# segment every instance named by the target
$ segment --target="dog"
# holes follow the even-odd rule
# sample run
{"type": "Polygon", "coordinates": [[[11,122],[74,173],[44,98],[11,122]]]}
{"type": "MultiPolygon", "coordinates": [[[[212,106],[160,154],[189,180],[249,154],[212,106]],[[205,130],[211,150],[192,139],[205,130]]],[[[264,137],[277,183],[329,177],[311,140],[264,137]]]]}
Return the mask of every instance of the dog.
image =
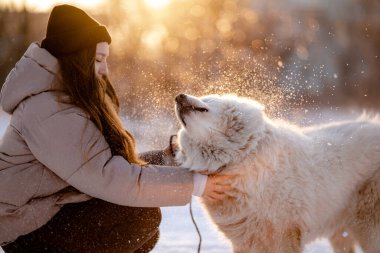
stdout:
{"type": "Polygon", "coordinates": [[[265,113],[263,105],[250,99],[229,95],[212,95],[199,97],[181,94],[176,97],[176,115],[181,127],[178,133],[178,150],[175,157],[177,163],[193,171],[211,174],[217,173],[235,175],[230,183],[239,191],[232,197],[228,197],[222,201],[202,201],[211,218],[218,228],[232,243],[234,253],[301,253],[306,244],[319,237],[329,237],[336,252],[354,252],[353,241],[348,240],[348,245],[341,244],[346,233],[358,243],[365,253],[380,253],[380,118],[364,116],[354,120],[304,128],[299,127],[282,120],[270,119],[265,113]]]}
{"type": "Polygon", "coordinates": [[[177,164],[175,158],[175,152],[178,148],[177,149],[176,139],[176,135],[171,135],[169,138],[169,142],[167,146],[162,150],[155,150],[147,151],[143,153],[139,154],[139,158],[146,162],[148,164],[158,165],[171,166],[177,166],[177,164]]]}

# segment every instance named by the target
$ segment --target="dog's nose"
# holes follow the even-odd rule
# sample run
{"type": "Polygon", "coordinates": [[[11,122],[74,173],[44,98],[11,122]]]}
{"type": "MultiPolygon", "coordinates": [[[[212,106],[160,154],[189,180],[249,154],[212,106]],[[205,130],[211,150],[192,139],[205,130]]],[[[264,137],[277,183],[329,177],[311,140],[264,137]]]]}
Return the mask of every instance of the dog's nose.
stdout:
{"type": "Polygon", "coordinates": [[[186,95],[184,94],[180,94],[176,96],[175,99],[176,102],[182,104],[186,99],[186,95]]]}

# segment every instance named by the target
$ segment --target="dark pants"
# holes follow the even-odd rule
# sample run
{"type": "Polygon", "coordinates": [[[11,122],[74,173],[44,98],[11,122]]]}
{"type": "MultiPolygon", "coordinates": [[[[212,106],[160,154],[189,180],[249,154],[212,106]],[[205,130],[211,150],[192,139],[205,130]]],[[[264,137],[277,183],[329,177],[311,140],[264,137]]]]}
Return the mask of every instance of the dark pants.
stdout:
{"type": "Polygon", "coordinates": [[[51,253],[106,253],[110,252],[114,253],[121,252],[125,253],[130,252],[148,252],[154,247],[158,240],[159,236],[159,225],[161,221],[161,213],[159,208],[140,208],[120,206],[97,199],[92,199],[85,202],[65,205],[47,224],[35,231],[27,235],[19,237],[16,241],[3,247],[5,253],[38,253],[42,252],[51,253]]]}

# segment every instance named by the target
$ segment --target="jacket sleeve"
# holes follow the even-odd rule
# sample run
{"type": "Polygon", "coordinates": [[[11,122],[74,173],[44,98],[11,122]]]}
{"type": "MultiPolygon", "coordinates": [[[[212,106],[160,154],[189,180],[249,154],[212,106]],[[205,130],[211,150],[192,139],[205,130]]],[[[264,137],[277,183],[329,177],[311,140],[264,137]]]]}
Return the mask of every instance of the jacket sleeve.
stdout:
{"type": "Polygon", "coordinates": [[[178,167],[160,166],[154,165],[142,166],[130,163],[121,156],[112,156],[109,146],[102,134],[90,120],[76,110],[68,109],[52,115],[44,119],[40,119],[29,114],[22,128],[22,135],[35,158],[68,183],[82,192],[94,197],[117,204],[131,206],[148,207],[184,205],[190,201],[193,188],[193,173],[183,168],[178,167]]]}

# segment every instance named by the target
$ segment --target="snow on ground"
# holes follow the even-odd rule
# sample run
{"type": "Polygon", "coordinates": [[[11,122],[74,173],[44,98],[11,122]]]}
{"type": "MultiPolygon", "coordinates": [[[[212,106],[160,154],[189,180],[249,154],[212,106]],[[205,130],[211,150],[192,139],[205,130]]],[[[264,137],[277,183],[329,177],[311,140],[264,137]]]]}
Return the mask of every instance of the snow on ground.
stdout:
{"type": "MultiPolygon", "coordinates": [[[[163,219],[160,227],[161,235],[158,243],[152,252],[155,253],[190,253],[197,252],[198,243],[199,241],[197,233],[191,219],[189,211],[189,205],[181,207],[170,207],[162,208],[163,219]]],[[[201,207],[198,198],[193,198],[193,209],[194,217],[200,229],[202,237],[202,247],[201,252],[208,253],[228,253],[232,252],[231,246],[228,240],[223,237],[217,230],[201,207]]],[[[313,123],[328,122],[339,119],[345,119],[348,114],[351,118],[355,113],[351,112],[347,114],[342,114],[330,111],[321,113],[304,113],[307,115],[299,115],[292,118],[292,122],[298,122],[302,125],[309,125],[313,123]]],[[[173,126],[167,129],[167,124],[172,121],[166,121],[161,119],[160,122],[149,122],[149,126],[140,122],[130,122],[126,123],[127,127],[132,130],[138,140],[140,136],[144,136],[146,141],[147,137],[153,137],[150,130],[152,125],[161,129],[165,129],[171,134],[175,130],[173,126]],[[166,124],[166,128],[158,127],[166,124]],[[150,136],[145,135],[150,131],[150,136]]],[[[307,245],[303,253],[333,253],[328,241],[325,239],[319,239],[307,245]]],[[[0,137],[4,134],[7,125],[9,121],[9,116],[0,111],[0,137]]],[[[144,142],[143,144],[140,144],[140,149],[148,148],[144,142]]],[[[163,134],[158,132],[155,136],[158,136],[163,134]]],[[[361,253],[360,249],[355,252],[361,253]]],[[[0,248],[0,253],[4,252],[0,248]]]]}
{"type": "MultiPolygon", "coordinates": [[[[155,253],[193,253],[197,251],[199,240],[198,235],[192,222],[189,211],[189,205],[182,207],[172,207],[162,208],[163,219],[160,227],[161,235],[160,240],[152,252],[155,253]]],[[[201,252],[208,253],[231,253],[232,251],[231,244],[220,234],[212,223],[207,215],[202,209],[197,198],[193,198],[193,209],[194,217],[200,230],[202,238],[202,245],[201,252]]],[[[306,246],[304,253],[333,253],[328,241],[324,239],[320,239],[306,246]]]]}

